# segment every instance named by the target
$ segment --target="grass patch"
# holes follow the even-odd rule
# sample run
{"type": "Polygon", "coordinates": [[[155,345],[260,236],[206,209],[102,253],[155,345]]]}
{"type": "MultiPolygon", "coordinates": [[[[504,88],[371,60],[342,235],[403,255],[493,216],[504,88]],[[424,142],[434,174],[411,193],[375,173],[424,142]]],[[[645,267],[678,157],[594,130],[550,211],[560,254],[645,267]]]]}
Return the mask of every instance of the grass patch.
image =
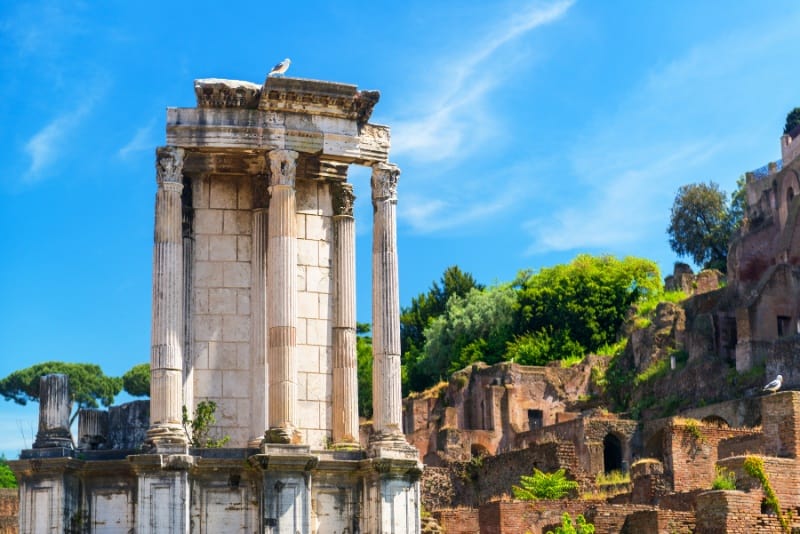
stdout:
{"type": "Polygon", "coordinates": [[[634,385],[637,386],[654,380],[666,374],[669,369],[669,363],[666,359],[662,359],[655,362],[642,372],[637,375],[634,380],[634,385]]]}
{"type": "Polygon", "coordinates": [[[596,475],[595,482],[598,486],[611,486],[625,484],[629,484],[631,480],[629,472],[623,472],[619,470],[614,470],[608,473],[601,472],[596,475]]]}

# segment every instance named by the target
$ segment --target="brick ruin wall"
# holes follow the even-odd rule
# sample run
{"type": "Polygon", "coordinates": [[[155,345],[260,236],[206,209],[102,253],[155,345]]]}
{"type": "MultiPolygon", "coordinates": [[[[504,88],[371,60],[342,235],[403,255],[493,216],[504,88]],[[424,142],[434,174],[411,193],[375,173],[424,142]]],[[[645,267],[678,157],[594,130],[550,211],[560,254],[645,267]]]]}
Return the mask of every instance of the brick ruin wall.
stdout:
{"type": "Polygon", "coordinates": [[[19,496],[17,488],[11,489],[2,488],[0,491],[0,534],[18,534],[19,496]]]}
{"type": "Polygon", "coordinates": [[[699,489],[704,490],[710,489],[716,473],[715,467],[719,458],[719,444],[732,438],[738,438],[748,440],[757,440],[758,431],[749,429],[735,429],[709,426],[698,423],[697,425],[676,424],[664,435],[667,442],[665,449],[665,468],[673,483],[673,492],[685,492],[699,489]]]}
{"type": "Polygon", "coordinates": [[[513,485],[518,484],[522,475],[530,475],[535,467],[547,473],[564,467],[573,478],[577,471],[577,459],[573,446],[568,443],[549,443],[496,456],[486,457],[479,461],[465,462],[453,462],[444,467],[426,467],[421,478],[421,490],[423,506],[430,511],[445,508],[455,508],[460,506],[475,507],[490,500],[510,496],[513,485]]]}

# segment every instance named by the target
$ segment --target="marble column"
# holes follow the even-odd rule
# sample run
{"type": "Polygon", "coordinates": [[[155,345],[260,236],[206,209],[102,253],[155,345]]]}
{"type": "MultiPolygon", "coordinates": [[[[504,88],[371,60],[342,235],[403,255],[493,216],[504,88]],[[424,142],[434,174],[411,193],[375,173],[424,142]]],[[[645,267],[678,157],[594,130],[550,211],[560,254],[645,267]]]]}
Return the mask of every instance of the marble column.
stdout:
{"type": "Polygon", "coordinates": [[[267,368],[267,289],[268,209],[269,195],[268,190],[269,179],[265,173],[253,176],[253,199],[251,263],[252,288],[251,301],[251,422],[249,446],[256,448],[260,446],[264,439],[265,432],[268,428],[267,368]]]}
{"type": "Polygon", "coordinates": [[[72,403],[69,390],[69,376],[62,374],[49,374],[41,377],[39,381],[39,419],[38,430],[33,448],[44,448],[57,447],[72,448],[73,444],[70,429],[70,418],[72,403]]]}
{"type": "Polygon", "coordinates": [[[355,245],[355,223],[353,215],[353,203],[355,198],[351,184],[334,181],[331,185],[333,201],[333,268],[334,290],[333,330],[332,425],[332,437],[334,445],[343,446],[358,445],[359,436],[357,374],[356,333],[355,245]]]}
{"type": "Polygon", "coordinates": [[[182,173],[184,150],[174,147],[162,147],[157,149],[157,176],[158,188],[156,196],[153,272],[152,330],[151,357],[151,400],[150,423],[146,441],[159,452],[184,452],[187,446],[187,437],[182,427],[183,338],[184,334],[184,287],[182,219],[182,173]]]}
{"type": "Polygon", "coordinates": [[[373,212],[372,285],[373,351],[373,417],[376,441],[404,440],[402,432],[400,346],[400,316],[396,224],[396,191],[400,170],[393,164],[378,163],[374,166],[371,179],[373,212]]]}
{"type": "Polygon", "coordinates": [[[297,242],[295,178],[298,153],[290,150],[274,150],[269,153],[270,165],[270,201],[268,217],[268,248],[267,252],[268,274],[268,370],[269,380],[268,419],[269,427],[264,440],[269,443],[295,443],[300,441],[296,431],[297,395],[296,329],[297,321],[297,242]]]}

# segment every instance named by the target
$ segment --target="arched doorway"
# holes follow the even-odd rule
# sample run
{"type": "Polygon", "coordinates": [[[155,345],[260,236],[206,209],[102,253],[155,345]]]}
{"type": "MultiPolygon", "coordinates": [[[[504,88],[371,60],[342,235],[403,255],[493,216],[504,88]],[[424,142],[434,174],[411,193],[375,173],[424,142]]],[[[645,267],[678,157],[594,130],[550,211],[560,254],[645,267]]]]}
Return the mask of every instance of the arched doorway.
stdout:
{"type": "Polygon", "coordinates": [[[610,433],[605,436],[603,443],[604,472],[609,473],[616,470],[621,471],[623,466],[622,455],[622,445],[618,437],[610,433]]]}

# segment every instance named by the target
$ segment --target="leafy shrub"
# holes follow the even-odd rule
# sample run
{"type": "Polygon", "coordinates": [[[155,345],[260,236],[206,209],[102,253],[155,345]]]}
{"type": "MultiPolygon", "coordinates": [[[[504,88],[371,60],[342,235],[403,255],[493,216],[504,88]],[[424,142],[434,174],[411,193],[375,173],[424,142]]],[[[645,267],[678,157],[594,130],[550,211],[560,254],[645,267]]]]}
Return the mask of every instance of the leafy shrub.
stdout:
{"type": "Polygon", "coordinates": [[[557,527],[555,531],[548,531],[547,534],[595,534],[595,527],[591,523],[587,523],[583,515],[579,514],[576,518],[574,526],[571,517],[568,513],[564,513],[562,517],[562,522],[561,526],[557,527]]]}
{"type": "Polygon", "coordinates": [[[192,446],[200,448],[221,448],[230,440],[230,436],[224,436],[219,439],[215,439],[210,436],[211,427],[216,423],[215,414],[217,406],[215,402],[209,400],[199,402],[195,409],[194,419],[190,419],[186,406],[182,406],[182,423],[192,446]]]}
{"type": "Polygon", "coordinates": [[[712,484],[712,490],[736,490],[736,477],[735,472],[723,467],[715,467],[716,474],[712,484]]]}
{"type": "Polygon", "coordinates": [[[545,473],[535,468],[532,476],[521,475],[520,486],[514,485],[512,489],[515,498],[522,500],[557,499],[565,498],[577,490],[579,486],[577,482],[567,479],[564,468],[551,473],[545,473]]]}

